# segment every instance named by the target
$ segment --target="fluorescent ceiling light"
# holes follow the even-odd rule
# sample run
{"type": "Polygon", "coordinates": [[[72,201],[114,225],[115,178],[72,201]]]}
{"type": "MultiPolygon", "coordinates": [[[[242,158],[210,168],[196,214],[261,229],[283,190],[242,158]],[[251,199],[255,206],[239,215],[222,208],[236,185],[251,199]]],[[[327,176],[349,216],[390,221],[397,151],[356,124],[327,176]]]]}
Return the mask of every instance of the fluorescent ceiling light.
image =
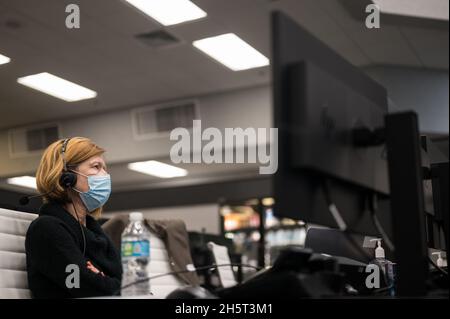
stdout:
{"type": "Polygon", "coordinates": [[[3,64],[9,63],[11,60],[10,58],[1,54],[0,55],[0,65],[3,64]]]}
{"type": "Polygon", "coordinates": [[[128,164],[128,169],[139,172],[144,174],[151,175],[162,178],[169,178],[186,176],[188,172],[184,169],[167,164],[158,161],[150,160],[151,161],[137,162],[128,164]]]}
{"type": "Polygon", "coordinates": [[[37,74],[31,75],[19,78],[17,82],[21,84],[50,95],[68,102],[80,101],[81,100],[93,98],[97,96],[96,92],[84,87],[51,74],[46,72],[37,74]]]}
{"type": "Polygon", "coordinates": [[[7,179],[7,183],[13,185],[30,188],[37,189],[36,182],[36,178],[31,176],[19,176],[21,177],[17,177],[9,178],[7,179]]]}
{"type": "Polygon", "coordinates": [[[167,26],[198,19],[205,17],[208,14],[189,0],[125,0],[129,3],[141,11],[154,19],[163,25],[167,26]]]}
{"type": "Polygon", "coordinates": [[[269,59],[263,55],[236,35],[231,33],[221,35],[194,41],[193,45],[197,48],[232,70],[237,71],[260,67],[269,65],[269,59]]]}
{"type": "Polygon", "coordinates": [[[379,6],[382,13],[415,17],[449,21],[449,0],[373,0],[374,3],[379,6]]]}

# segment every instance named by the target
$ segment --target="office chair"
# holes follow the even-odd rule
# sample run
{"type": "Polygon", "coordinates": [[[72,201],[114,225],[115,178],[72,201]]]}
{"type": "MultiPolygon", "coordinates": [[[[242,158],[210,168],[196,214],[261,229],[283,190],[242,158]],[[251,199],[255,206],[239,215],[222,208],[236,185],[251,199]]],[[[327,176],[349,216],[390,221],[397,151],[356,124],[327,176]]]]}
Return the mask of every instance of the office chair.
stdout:
{"type": "Polygon", "coordinates": [[[25,236],[30,223],[39,216],[35,214],[21,212],[0,208],[0,299],[24,299],[31,298],[31,293],[28,287],[26,264],[25,243],[25,236]]]}

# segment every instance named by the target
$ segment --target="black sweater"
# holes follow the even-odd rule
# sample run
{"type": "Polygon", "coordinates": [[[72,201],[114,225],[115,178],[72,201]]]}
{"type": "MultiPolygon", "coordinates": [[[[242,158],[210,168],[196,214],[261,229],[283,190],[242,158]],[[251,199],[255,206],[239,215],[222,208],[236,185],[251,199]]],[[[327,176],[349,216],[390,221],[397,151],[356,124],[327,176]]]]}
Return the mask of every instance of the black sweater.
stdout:
{"type": "Polygon", "coordinates": [[[120,289],[122,273],[122,268],[119,255],[111,241],[103,231],[98,222],[89,215],[86,219],[86,227],[83,226],[86,238],[86,253],[83,257],[83,239],[80,227],[77,220],[58,203],[46,203],[40,209],[40,216],[32,222],[27,232],[25,244],[29,287],[34,298],[64,298],[102,296],[112,295],[120,289]],[[66,279],[71,275],[67,282],[73,283],[74,271],[66,268],[70,263],[79,266],[79,288],[67,288],[66,279]],[[87,261],[91,262],[97,269],[105,274],[96,274],[87,268],[87,261]]]}

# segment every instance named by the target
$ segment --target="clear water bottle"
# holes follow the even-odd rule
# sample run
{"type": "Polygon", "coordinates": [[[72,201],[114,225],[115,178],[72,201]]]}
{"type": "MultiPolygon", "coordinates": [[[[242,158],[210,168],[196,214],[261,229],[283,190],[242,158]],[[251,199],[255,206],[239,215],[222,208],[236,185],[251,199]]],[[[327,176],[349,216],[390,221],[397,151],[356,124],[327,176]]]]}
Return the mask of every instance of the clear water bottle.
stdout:
{"type": "MultiPolygon", "coordinates": [[[[134,212],[129,215],[130,221],[122,234],[121,247],[121,254],[123,270],[123,279],[122,286],[129,284],[148,277],[147,267],[150,261],[150,232],[144,222],[142,213],[134,212]]],[[[122,296],[130,296],[145,295],[150,293],[150,284],[148,280],[137,284],[134,284],[129,287],[122,290],[122,296]]]]}

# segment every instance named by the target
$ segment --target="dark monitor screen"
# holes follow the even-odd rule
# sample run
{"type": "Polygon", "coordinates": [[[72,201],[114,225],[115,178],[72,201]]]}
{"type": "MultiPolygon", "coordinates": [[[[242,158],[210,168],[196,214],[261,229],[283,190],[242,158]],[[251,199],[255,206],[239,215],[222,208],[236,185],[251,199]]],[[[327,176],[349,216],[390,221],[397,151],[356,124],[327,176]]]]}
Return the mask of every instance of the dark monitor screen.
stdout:
{"type": "Polygon", "coordinates": [[[373,131],[384,126],[384,120],[385,110],[373,101],[351,87],[346,83],[310,61],[305,61],[287,66],[286,76],[283,80],[282,85],[287,88],[287,102],[281,106],[290,114],[288,124],[291,152],[291,167],[299,169],[306,169],[318,172],[384,194],[389,194],[389,187],[387,169],[387,156],[384,145],[375,147],[357,147],[353,146],[352,130],[356,128],[365,127],[373,131]]]}
{"type": "Polygon", "coordinates": [[[373,192],[383,196],[389,194],[386,152],[383,147],[359,149],[353,146],[351,138],[352,129],[362,126],[372,129],[383,126],[384,116],[387,111],[387,93],[384,88],[365,74],[358,68],[348,62],[285,15],[276,11],[272,15],[272,46],[273,106],[274,126],[279,129],[278,158],[278,169],[273,180],[274,195],[276,200],[275,213],[278,217],[286,217],[333,227],[338,226],[329,212],[321,187],[321,179],[329,180],[332,197],[351,231],[367,234],[377,234],[369,215],[365,210],[367,194],[373,192]]]}

